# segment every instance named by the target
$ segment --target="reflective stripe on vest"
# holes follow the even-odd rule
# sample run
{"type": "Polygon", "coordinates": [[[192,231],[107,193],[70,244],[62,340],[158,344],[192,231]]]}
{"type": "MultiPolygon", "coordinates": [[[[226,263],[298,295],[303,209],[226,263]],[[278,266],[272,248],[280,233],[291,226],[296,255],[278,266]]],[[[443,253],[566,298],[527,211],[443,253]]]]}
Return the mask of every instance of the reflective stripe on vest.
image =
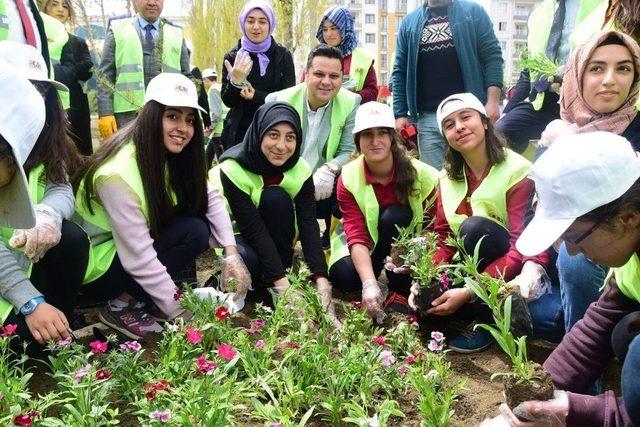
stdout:
{"type": "MultiPolygon", "coordinates": [[[[604,22],[604,18],[607,6],[607,2],[603,0],[581,0],[573,31],[570,37],[569,42],[572,51],[577,47],[583,44],[594,34],[599,32],[604,22]]],[[[545,52],[553,21],[557,2],[556,0],[544,0],[541,4],[536,7],[531,13],[528,20],[528,48],[531,56],[536,56],[545,52]]],[[[535,110],[539,110],[542,106],[544,99],[544,93],[539,93],[532,104],[535,110]]],[[[539,78],[539,73],[531,72],[531,82],[535,82],[539,78]]]]}
{"type": "Polygon", "coordinates": [[[0,41],[8,40],[9,36],[9,20],[6,11],[4,0],[0,0],[0,41]]]}
{"type": "MultiPolygon", "coordinates": [[[[115,42],[115,57],[116,77],[113,100],[114,112],[119,113],[140,110],[144,101],[145,85],[143,65],[143,50],[138,29],[137,17],[115,20],[111,23],[115,42]]],[[[171,25],[163,21],[160,27],[161,35],[157,40],[157,47],[162,56],[162,72],[171,72],[180,73],[181,69],[180,62],[183,39],[182,29],[171,25]]]]}
{"type": "MultiPolygon", "coordinates": [[[[468,199],[474,215],[490,219],[499,224],[508,230],[509,227],[506,196],[509,189],[527,176],[531,169],[531,163],[523,157],[509,149],[505,149],[505,161],[492,166],[488,174],[468,199]]],[[[468,216],[456,212],[461,203],[467,196],[467,182],[465,173],[465,179],[461,181],[454,181],[445,176],[440,180],[440,191],[445,217],[453,233],[457,235],[463,222],[468,216]]]]}
{"type": "MultiPolygon", "coordinates": [[[[331,161],[335,157],[346,121],[354,109],[359,96],[343,88],[341,88],[332,101],[331,128],[325,149],[326,161],[331,161]]],[[[303,123],[306,118],[305,109],[304,105],[306,101],[306,83],[301,83],[293,87],[275,93],[276,100],[288,103],[293,106],[300,116],[303,123]]]]}
{"type": "MultiPolygon", "coordinates": [[[[369,234],[373,244],[371,251],[375,249],[378,239],[379,205],[372,185],[367,184],[364,173],[364,159],[362,155],[343,166],[341,174],[343,185],[354,197],[364,217],[369,234]]],[[[435,197],[431,200],[427,199],[433,192],[438,180],[439,174],[436,169],[415,159],[410,160],[417,173],[417,179],[414,185],[414,190],[409,198],[409,203],[414,219],[423,218],[423,203],[426,199],[427,208],[433,204],[435,197]]],[[[329,260],[329,267],[339,260],[349,255],[349,251],[342,221],[339,221],[331,237],[331,252],[329,260]]],[[[415,220],[417,231],[421,230],[423,221],[415,220]]]]}
{"type": "Polygon", "coordinates": [[[367,74],[374,61],[374,60],[368,52],[361,48],[357,48],[353,50],[351,60],[349,75],[352,80],[356,81],[355,91],[358,92],[363,89],[367,74]]]}
{"type": "MultiPolygon", "coordinates": [[[[60,62],[63,48],[68,43],[69,36],[63,24],[54,18],[46,14],[41,14],[47,38],[47,42],[49,50],[51,65],[60,65],[60,62]]],[[[70,106],[70,98],[69,91],[57,90],[61,102],[64,109],[68,109],[70,106]]],[[[50,72],[51,78],[55,78],[54,72],[54,68],[50,66],[50,72]]]]}
{"type": "MultiPolygon", "coordinates": [[[[44,197],[46,186],[46,182],[44,165],[40,165],[29,172],[28,180],[29,194],[33,204],[40,203],[44,197]]],[[[31,277],[32,265],[22,254],[24,249],[14,249],[9,246],[8,242],[13,234],[14,229],[5,227],[0,227],[0,237],[5,247],[15,255],[19,265],[25,273],[27,277],[31,277]]],[[[7,301],[0,298],[0,325],[4,322],[13,309],[13,305],[7,301]]]]}
{"type": "Polygon", "coordinates": [[[620,267],[612,269],[618,287],[625,296],[636,301],[640,302],[640,260],[636,252],[633,255],[626,264],[620,267]]]}

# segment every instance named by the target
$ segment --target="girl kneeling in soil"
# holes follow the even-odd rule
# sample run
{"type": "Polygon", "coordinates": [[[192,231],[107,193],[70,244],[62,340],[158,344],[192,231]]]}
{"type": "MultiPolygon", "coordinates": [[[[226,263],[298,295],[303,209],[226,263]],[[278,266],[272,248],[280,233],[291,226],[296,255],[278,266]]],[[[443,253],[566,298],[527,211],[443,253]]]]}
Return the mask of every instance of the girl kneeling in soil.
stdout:
{"type": "Polygon", "coordinates": [[[619,426],[640,425],[640,273],[640,159],[628,140],[610,133],[597,132],[563,137],[546,151],[533,166],[533,179],[536,184],[538,204],[535,216],[517,241],[517,248],[525,255],[539,254],[558,240],[563,240],[570,254],[582,253],[594,262],[614,268],[597,303],[590,305],[583,319],[577,322],[545,362],[544,367],[551,375],[557,391],[555,399],[543,402],[524,402],[519,408],[539,418],[539,422],[525,423],[518,421],[506,407],[500,408],[513,426],[619,426]],[[621,381],[622,398],[617,399],[612,391],[596,396],[582,394],[601,374],[615,355],[622,366],[621,381]]]}
{"type": "MultiPolygon", "coordinates": [[[[432,167],[413,159],[409,159],[403,150],[400,137],[395,130],[395,122],[392,110],[389,106],[376,102],[371,102],[360,106],[356,113],[354,132],[356,149],[360,156],[343,167],[337,186],[337,199],[343,216],[331,237],[330,276],[331,282],[339,289],[347,292],[362,289],[362,302],[368,314],[380,323],[384,315],[383,308],[384,298],[378,279],[386,258],[390,253],[392,241],[398,234],[398,227],[408,227],[414,218],[421,228],[424,210],[430,207],[434,201],[438,172],[432,167]]],[[[388,272],[389,288],[401,294],[408,294],[409,276],[388,272]]]]}
{"type": "Polygon", "coordinates": [[[266,103],[258,109],[244,138],[243,142],[227,150],[221,157],[221,164],[211,169],[209,173],[209,180],[223,191],[239,233],[236,237],[239,251],[250,271],[254,285],[273,285],[280,295],[290,286],[284,270],[292,266],[297,227],[306,263],[310,269],[325,308],[330,307],[331,295],[331,286],[328,281],[327,267],[319,235],[319,227],[316,217],[312,171],[306,161],[299,156],[303,140],[299,114],[287,103],[266,103]]]}
{"type": "MultiPolygon", "coordinates": [[[[440,180],[434,229],[438,236],[439,249],[434,258],[435,263],[450,264],[457,250],[445,243],[448,236],[463,236],[466,253],[473,254],[477,243],[483,238],[480,248],[478,269],[496,277],[504,275],[506,281],[514,278],[520,271],[524,257],[515,249],[515,242],[522,231],[533,183],[528,177],[532,164],[521,156],[506,148],[495,133],[482,103],[472,94],[462,93],[449,96],[438,106],[437,113],[438,124],[449,145],[445,158],[445,176],[440,180]]],[[[488,309],[479,303],[465,306],[476,298],[468,288],[448,289],[434,301],[426,313],[441,316],[450,315],[464,307],[464,314],[476,319],[484,314],[489,315],[488,309]]],[[[468,353],[482,350],[492,343],[490,335],[482,329],[473,331],[473,321],[467,331],[451,340],[448,345],[452,350],[468,353]]],[[[420,291],[420,285],[414,284],[411,290],[410,305],[415,306],[415,300],[420,291]]]]}
{"type": "Polygon", "coordinates": [[[40,343],[52,339],[56,340],[65,337],[70,323],[74,323],[74,303],[88,263],[89,245],[86,234],[77,224],[67,220],[75,212],[75,199],[68,178],[77,168],[81,159],[73,142],[69,137],[67,119],[56,90],[68,90],[65,86],[48,78],[46,64],[41,54],[33,46],[6,41],[0,43],[0,55],[23,76],[29,79],[44,99],[46,122],[23,166],[29,185],[29,196],[33,204],[36,220],[35,227],[27,229],[0,228],[2,242],[11,252],[22,273],[23,279],[30,280],[41,293],[24,302],[18,313],[10,313],[8,321],[17,316],[18,324],[25,321],[28,328],[19,328],[18,333],[24,338],[32,337],[40,343]],[[49,323],[35,320],[41,311],[49,312],[49,323]],[[54,322],[50,319],[61,319],[54,322]]]}
{"type": "Polygon", "coordinates": [[[144,106],[135,120],[103,144],[89,160],[78,176],[77,211],[83,226],[90,236],[92,248],[90,264],[85,279],[84,293],[99,299],[109,299],[98,315],[102,322],[134,339],[142,337],[148,332],[162,330],[147,312],[165,318],[190,317],[180,306],[175,296],[177,289],[172,278],[210,246],[224,248],[225,256],[222,260],[222,278],[234,277],[238,283],[238,296],[243,296],[250,285],[250,277],[236,249],[231,222],[218,191],[207,185],[202,126],[199,115],[196,88],[190,80],[179,74],[165,73],[153,78],[146,89],[144,106]]]}

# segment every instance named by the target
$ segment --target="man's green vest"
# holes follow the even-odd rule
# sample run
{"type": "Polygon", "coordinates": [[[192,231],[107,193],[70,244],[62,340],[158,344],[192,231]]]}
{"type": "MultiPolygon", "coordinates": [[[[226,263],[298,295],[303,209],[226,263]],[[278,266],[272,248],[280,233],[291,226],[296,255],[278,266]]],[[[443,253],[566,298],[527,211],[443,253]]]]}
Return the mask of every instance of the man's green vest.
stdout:
{"type": "Polygon", "coordinates": [[[8,17],[6,13],[6,9],[5,5],[4,0],[0,0],[0,41],[8,40],[9,36],[9,22],[8,17]]]}
{"type": "MultiPolygon", "coordinates": [[[[331,128],[325,149],[326,162],[333,160],[338,149],[344,127],[349,116],[355,108],[359,96],[345,89],[341,88],[332,101],[331,128]]],[[[286,102],[293,106],[298,113],[303,123],[306,118],[305,110],[307,83],[301,83],[295,86],[275,93],[276,101],[286,102]]]]}
{"type": "Polygon", "coordinates": [[[634,253],[627,263],[621,267],[612,269],[618,287],[625,296],[636,301],[640,302],[640,260],[638,257],[637,253],[634,253]]]}
{"type": "MultiPolygon", "coordinates": [[[[60,62],[63,48],[68,43],[69,36],[63,24],[62,24],[54,18],[44,13],[41,15],[46,33],[51,63],[53,66],[60,65],[60,62]]],[[[68,91],[58,90],[58,92],[63,108],[66,109],[70,108],[70,97],[68,91]]],[[[54,79],[54,74],[53,67],[51,67],[51,74],[54,79]]]]}
{"type": "Polygon", "coordinates": [[[349,75],[352,80],[356,81],[355,91],[358,92],[362,90],[369,70],[374,61],[374,60],[368,52],[361,48],[357,48],[353,50],[351,60],[349,75]]]}
{"type": "MultiPolygon", "coordinates": [[[[74,219],[87,233],[90,241],[89,261],[83,283],[89,283],[101,277],[109,268],[116,254],[116,248],[112,233],[112,229],[107,212],[94,198],[91,202],[92,214],[89,210],[85,200],[85,183],[83,178],[76,193],[76,215],[74,219]]],[[[125,182],[135,193],[139,199],[141,212],[149,224],[148,207],[141,176],[138,167],[135,145],[131,141],[122,147],[113,157],[98,168],[93,177],[94,188],[99,178],[117,176],[125,182]]]]}
{"type": "MultiPolygon", "coordinates": [[[[373,187],[366,182],[364,171],[364,159],[362,155],[348,163],[342,168],[341,176],[343,185],[354,197],[358,206],[363,214],[368,232],[373,243],[372,252],[378,240],[379,206],[373,187]]],[[[413,187],[413,191],[409,198],[409,204],[413,214],[413,218],[423,218],[423,203],[427,201],[427,206],[431,205],[435,199],[427,200],[435,188],[439,177],[439,171],[424,163],[412,158],[411,162],[417,173],[416,180],[413,187]]],[[[349,255],[347,240],[342,221],[339,221],[331,237],[331,253],[329,261],[329,267],[339,260],[349,255]]],[[[422,221],[415,221],[419,232],[422,226],[422,221]]]]}
{"type": "MultiPolygon", "coordinates": [[[[479,186],[468,199],[474,215],[490,219],[509,230],[509,227],[506,195],[509,189],[527,176],[531,169],[531,163],[523,157],[509,149],[505,149],[505,161],[492,166],[488,174],[479,186]]],[[[460,181],[451,180],[447,175],[440,180],[440,192],[445,216],[450,227],[454,234],[458,234],[460,227],[468,215],[455,213],[461,203],[467,196],[467,182],[465,174],[465,179],[460,181]]]]}
{"type": "MultiPolygon", "coordinates": [[[[44,165],[40,165],[30,171],[28,179],[29,193],[32,203],[37,204],[41,202],[44,197],[46,186],[46,182],[44,165]]],[[[24,249],[14,249],[10,247],[8,243],[15,229],[4,227],[0,227],[0,239],[6,248],[12,252],[18,254],[22,253],[24,249]]],[[[13,308],[12,304],[0,298],[0,324],[4,322],[13,308]]],[[[19,256],[19,265],[25,270],[27,277],[31,276],[32,265],[25,257],[19,256]]]]}
{"type": "MultiPolygon", "coordinates": [[[[115,58],[116,76],[114,98],[113,104],[115,113],[120,113],[141,110],[144,101],[145,85],[143,63],[143,49],[138,30],[138,16],[116,20],[111,23],[115,41],[115,58]]],[[[157,52],[162,61],[162,72],[181,73],[180,61],[183,38],[182,29],[162,21],[160,26],[161,34],[156,43],[157,52]]]]}
{"type": "MultiPolygon", "coordinates": [[[[581,0],[573,32],[569,40],[571,50],[585,43],[591,36],[599,31],[604,22],[604,18],[607,6],[607,1],[603,0],[581,0]]],[[[541,4],[536,7],[531,13],[528,20],[528,48],[531,55],[534,56],[545,53],[548,40],[550,34],[556,7],[557,0],[544,0],[541,4]]],[[[539,93],[533,103],[535,110],[539,110],[542,106],[544,99],[544,93],[539,93]]],[[[531,72],[531,82],[535,82],[538,78],[540,74],[531,72]]]]}

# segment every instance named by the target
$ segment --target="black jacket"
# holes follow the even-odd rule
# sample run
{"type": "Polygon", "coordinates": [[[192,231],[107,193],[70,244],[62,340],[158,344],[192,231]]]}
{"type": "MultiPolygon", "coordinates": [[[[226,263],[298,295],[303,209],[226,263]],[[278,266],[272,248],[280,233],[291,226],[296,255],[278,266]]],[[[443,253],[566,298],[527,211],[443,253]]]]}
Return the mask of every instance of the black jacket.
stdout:
{"type": "Polygon", "coordinates": [[[621,135],[627,139],[632,145],[635,151],[640,151],[640,112],[629,125],[621,135]]]}
{"type": "MultiPolygon", "coordinates": [[[[222,86],[221,95],[223,103],[230,108],[225,120],[222,136],[222,144],[225,149],[237,144],[241,141],[250,124],[255,112],[265,101],[265,97],[269,94],[295,85],[295,70],[291,53],[283,46],[277,43],[272,38],[272,45],[266,53],[270,60],[264,76],[260,77],[258,55],[250,54],[253,61],[253,66],[247,79],[256,91],[253,100],[247,101],[240,96],[240,90],[230,83],[226,67],[222,67],[222,86]]],[[[224,59],[233,65],[237,52],[240,48],[240,42],[236,47],[225,54],[224,59]]]]}

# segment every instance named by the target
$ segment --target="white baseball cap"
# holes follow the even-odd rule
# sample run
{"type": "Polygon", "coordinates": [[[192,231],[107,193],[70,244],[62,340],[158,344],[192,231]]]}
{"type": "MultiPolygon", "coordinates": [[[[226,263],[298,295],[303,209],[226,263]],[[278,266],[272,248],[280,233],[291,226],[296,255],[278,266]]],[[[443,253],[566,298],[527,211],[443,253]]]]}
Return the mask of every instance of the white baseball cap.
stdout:
{"type": "Polygon", "coordinates": [[[214,69],[210,68],[207,68],[203,70],[202,75],[203,78],[207,78],[216,77],[217,79],[217,73],[214,69]]]}
{"type": "Polygon", "coordinates": [[[379,127],[388,128],[395,128],[395,119],[391,107],[385,104],[377,102],[367,102],[359,107],[356,112],[354,127],[352,133],[355,134],[367,129],[379,127]]]}
{"type": "Polygon", "coordinates": [[[166,106],[177,107],[190,107],[206,113],[204,109],[198,105],[198,96],[195,84],[184,75],[177,73],[161,73],[150,81],[145,91],[144,103],[154,100],[166,106]]]}
{"type": "Polygon", "coordinates": [[[49,78],[46,62],[40,52],[34,47],[30,45],[11,41],[0,41],[0,57],[15,68],[26,78],[33,81],[39,81],[51,84],[54,88],[59,90],[68,91],[68,87],[60,82],[49,78]]]}
{"type": "Polygon", "coordinates": [[[538,202],[534,217],[516,242],[516,249],[525,256],[533,256],[542,252],[558,240],[577,218],[622,196],[640,177],[640,159],[629,142],[623,137],[607,132],[593,132],[562,137],[540,156],[532,167],[532,177],[535,183],[538,202]]]}
{"type": "Polygon", "coordinates": [[[0,225],[13,228],[24,229],[32,228],[35,224],[35,219],[32,202],[29,195],[27,178],[23,169],[23,165],[33,148],[41,132],[45,122],[45,107],[43,98],[31,83],[15,69],[0,58],[0,124],[0,134],[10,145],[16,162],[18,166],[13,178],[10,183],[0,189],[0,225]]]}
{"type": "Polygon", "coordinates": [[[474,95],[470,93],[457,93],[446,98],[438,105],[436,112],[436,118],[440,132],[443,133],[442,124],[445,119],[450,115],[458,111],[465,109],[473,109],[477,111],[482,115],[487,116],[487,113],[485,108],[481,101],[474,95]]]}

